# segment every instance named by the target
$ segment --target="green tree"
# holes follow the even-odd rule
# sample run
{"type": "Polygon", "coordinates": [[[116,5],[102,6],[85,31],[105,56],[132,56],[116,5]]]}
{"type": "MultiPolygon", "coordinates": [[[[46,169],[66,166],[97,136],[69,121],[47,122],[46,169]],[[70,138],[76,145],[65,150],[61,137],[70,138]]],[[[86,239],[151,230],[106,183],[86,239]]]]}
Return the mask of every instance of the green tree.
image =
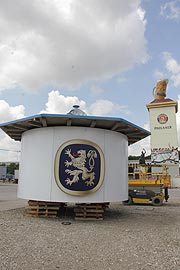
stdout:
{"type": "Polygon", "coordinates": [[[7,173],[10,174],[14,174],[14,171],[17,169],[19,169],[19,164],[15,163],[10,163],[7,167],[7,173]]]}
{"type": "MultiPolygon", "coordinates": [[[[140,156],[135,156],[129,155],[128,160],[139,160],[140,158],[140,156]]],[[[151,155],[147,155],[149,156],[145,156],[145,159],[151,159],[151,155]]]]}
{"type": "Polygon", "coordinates": [[[6,164],[2,162],[1,164],[0,162],[0,166],[6,166],[6,164]]]}
{"type": "Polygon", "coordinates": [[[131,156],[131,155],[127,158],[130,160],[139,160],[140,156],[131,156]]]}

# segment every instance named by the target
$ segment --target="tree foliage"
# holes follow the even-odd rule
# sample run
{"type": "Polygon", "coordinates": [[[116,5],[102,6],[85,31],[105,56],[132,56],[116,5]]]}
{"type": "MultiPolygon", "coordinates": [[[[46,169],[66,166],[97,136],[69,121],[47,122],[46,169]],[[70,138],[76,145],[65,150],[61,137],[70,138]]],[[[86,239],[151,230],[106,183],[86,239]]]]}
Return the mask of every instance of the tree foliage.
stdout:
{"type": "Polygon", "coordinates": [[[14,171],[17,169],[19,169],[19,164],[15,163],[10,163],[7,167],[7,173],[10,174],[14,174],[14,171]]]}
{"type": "MultiPolygon", "coordinates": [[[[140,156],[134,156],[130,155],[128,158],[128,160],[139,160],[140,158],[140,156]]],[[[145,156],[145,159],[151,159],[151,155],[147,155],[149,156],[145,156]]]]}

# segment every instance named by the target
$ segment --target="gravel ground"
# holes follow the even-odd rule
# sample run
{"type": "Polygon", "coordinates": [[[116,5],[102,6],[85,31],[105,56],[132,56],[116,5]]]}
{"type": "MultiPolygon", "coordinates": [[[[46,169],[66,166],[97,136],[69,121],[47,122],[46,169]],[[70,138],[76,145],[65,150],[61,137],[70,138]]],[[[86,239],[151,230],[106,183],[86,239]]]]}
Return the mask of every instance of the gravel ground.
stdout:
{"type": "Polygon", "coordinates": [[[150,205],[142,205],[124,206],[121,204],[111,205],[107,211],[104,221],[74,221],[71,210],[73,209],[69,208],[66,218],[39,218],[23,216],[24,208],[0,212],[0,270],[27,270],[32,269],[37,270],[72,269],[85,270],[96,269],[111,270],[115,269],[120,270],[156,270],[180,270],[180,200],[176,199],[160,207],[153,207],[150,205]],[[71,225],[63,225],[62,221],[70,221],[71,225]]]}

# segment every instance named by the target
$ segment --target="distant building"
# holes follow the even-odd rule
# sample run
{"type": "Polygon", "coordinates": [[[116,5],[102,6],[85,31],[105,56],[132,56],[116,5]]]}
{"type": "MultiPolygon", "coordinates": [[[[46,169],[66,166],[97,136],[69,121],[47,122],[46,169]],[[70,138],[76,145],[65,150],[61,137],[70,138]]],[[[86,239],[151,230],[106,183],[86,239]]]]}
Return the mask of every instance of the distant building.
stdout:
{"type": "Polygon", "coordinates": [[[4,180],[5,178],[6,180],[7,172],[7,166],[0,166],[0,179],[4,180]]]}

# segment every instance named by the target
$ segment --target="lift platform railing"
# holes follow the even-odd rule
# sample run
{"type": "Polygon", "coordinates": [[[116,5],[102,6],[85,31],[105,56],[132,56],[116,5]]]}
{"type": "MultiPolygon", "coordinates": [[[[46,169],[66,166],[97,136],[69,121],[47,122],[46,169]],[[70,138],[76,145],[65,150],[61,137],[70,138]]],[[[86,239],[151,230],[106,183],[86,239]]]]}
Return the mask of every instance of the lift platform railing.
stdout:
{"type": "Polygon", "coordinates": [[[128,179],[128,184],[133,186],[140,185],[148,185],[152,186],[156,185],[160,185],[164,187],[170,187],[170,176],[168,172],[168,168],[169,169],[167,165],[151,165],[133,164],[129,164],[128,169],[128,175],[129,181],[128,179]]]}

